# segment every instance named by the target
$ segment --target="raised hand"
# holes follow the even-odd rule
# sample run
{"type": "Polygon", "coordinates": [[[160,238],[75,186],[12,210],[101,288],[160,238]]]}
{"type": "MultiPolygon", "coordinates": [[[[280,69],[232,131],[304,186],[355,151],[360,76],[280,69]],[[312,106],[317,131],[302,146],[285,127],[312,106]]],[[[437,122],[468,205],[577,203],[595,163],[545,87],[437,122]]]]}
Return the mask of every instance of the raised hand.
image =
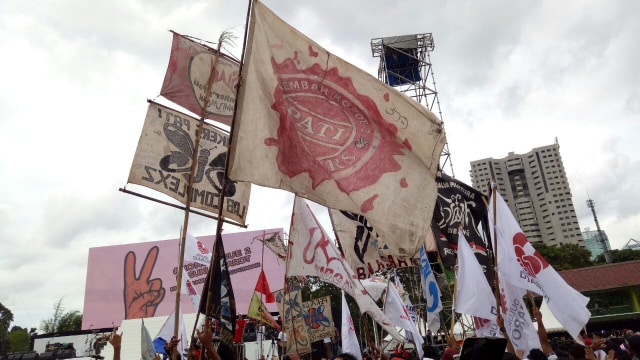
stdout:
{"type": "Polygon", "coordinates": [[[159,251],[158,247],[154,246],[148,252],[141,269],[139,276],[136,276],[136,257],[135,253],[131,251],[126,254],[124,268],[124,287],[125,319],[131,319],[147,317],[154,317],[158,305],[164,298],[165,294],[165,290],[162,286],[162,280],[158,278],[150,280],[151,275],[156,262],[159,251]]]}

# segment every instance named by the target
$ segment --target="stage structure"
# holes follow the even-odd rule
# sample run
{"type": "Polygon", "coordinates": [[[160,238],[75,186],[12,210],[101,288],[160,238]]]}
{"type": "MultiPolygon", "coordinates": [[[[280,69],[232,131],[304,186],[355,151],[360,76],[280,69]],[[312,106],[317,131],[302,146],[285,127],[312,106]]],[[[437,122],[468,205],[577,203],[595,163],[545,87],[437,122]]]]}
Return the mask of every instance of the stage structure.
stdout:
{"type": "MultiPolygon", "coordinates": [[[[379,80],[395,88],[424,106],[437,115],[443,120],[430,56],[430,52],[434,50],[434,41],[431,33],[416,34],[378,38],[371,39],[372,56],[380,58],[378,73],[379,80]]],[[[453,284],[449,284],[444,275],[437,275],[442,295],[441,330],[449,327],[453,315],[452,308],[452,300],[453,284]]],[[[455,178],[448,143],[445,143],[440,160],[440,169],[444,170],[447,164],[450,168],[451,176],[455,178]]],[[[456,316],[456,320],[460,325],[462,332],[466,333],[473,330],[473,326],[468,319],[456,316]]],[[[436,257],[429,257],[433,269],[442,269],[443,271],[433,271],[437,274],[444,274],[444,270],[436,257]]],[[[423,302],[418,309],[422,316],[426,315],[423,302]]]]}
{"type": "MultiPolygon", "coordinates": [[[[437,115],[443,120],[430,56],[430,52],[434,50],[434,41],[431,33],[418,34],[377,38],[371,39],[371,48],[373,57],[379,57],[378,79],[395,88],[424,106],[437,115]]],[[[451,176],[455,178],[448,143],[445,143],[441,156],[440,169],[444,170],[448,163],[450,168],[451,176]]]]}

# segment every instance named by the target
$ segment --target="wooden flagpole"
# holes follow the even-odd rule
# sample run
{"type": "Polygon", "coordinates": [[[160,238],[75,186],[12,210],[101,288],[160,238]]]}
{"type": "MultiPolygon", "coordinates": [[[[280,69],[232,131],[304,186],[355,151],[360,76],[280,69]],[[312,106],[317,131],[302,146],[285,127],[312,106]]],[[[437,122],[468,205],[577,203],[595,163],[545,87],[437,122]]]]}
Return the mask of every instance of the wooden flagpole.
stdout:
{"type": "Polygon", "coordinates": [[[497,235],[497,231],[496,196],[497,186],[495,180],[492,184],[492,192],[491,194],[493,202],[492,208],[493,212],[493,236],[490,240],[492,244],[493,248],[494,260],[494,277],[495,287],[494,291],[496,302],[497,315],[500,316],[501,308],[501,302],[499,281],[498,266],[498,256],[497,235]]]}
{"type": "MultiPolygon", "coordinates": [[[[237,114],[234,110],[230,131],[227,156],[225,159],[225,170],[221,186],[221,190],[218,201],[218,214],[216,230],[216,241],[218,241],[218,235],[221,240],[222,223],[226,222],[222,212],[225,196],[225,191],[227,184],[227,176],[229,168],[229,154],[230,153],[237,114]]],[[[243,41],[242,51],[239,68],[238,81],[235,96],[234,109],[236,109],[238,104],[238,95],[242,80],[242,72],[245,55],[250,15],[253,7],[253,0],[249,0],[245,24],[245,29],[243,41]]],[[[210,305],[212,294],[210,290],[210,281],[213,281],[211,274],[214,268],[213,260],[215,256],[212,255],[206,282],[209,286],[207,290],[205,306],[205,311],[208,311],[210,305]]],[[[198,308],[192,333],[192,337],[195,332],[200,313],[198,308]]],[[[207,95],[205,99],[205,105],[210,95],[211,86],[207,87],[207,95]]],[[[218,49],[221,50],[222,40],[218,44],[218,49]]],[[[209,77],[215,76],[213,69],[209,77]]],[[[216,63],[219,55],[219,51],[216,56],[216,63]]],[[[202,110],[206,112],[206,105],[202,110]]],[[[210,314],[206,314],[207,319],[210,314]]]]}

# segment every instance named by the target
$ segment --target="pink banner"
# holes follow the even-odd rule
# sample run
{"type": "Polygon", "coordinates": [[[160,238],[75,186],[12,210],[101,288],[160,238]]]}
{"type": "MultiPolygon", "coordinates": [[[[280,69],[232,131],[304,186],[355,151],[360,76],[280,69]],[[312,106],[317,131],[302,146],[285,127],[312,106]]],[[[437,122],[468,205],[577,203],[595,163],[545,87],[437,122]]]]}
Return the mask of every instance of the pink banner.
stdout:
{"type": "MultiPolygon", "coordinates": [[[[120,325],[122,320],[145,317],[166,316],[171,313],[175,304],[176,279],[179,251],[179,239],[90,248],[88,261],[82,329],[103,328],[120,325]]],[[[261,268],[264,268],[270,288],[274,290],[283,288],[285,267],[283,260],[279,260],[260,240],[263,236],[267,238],[277,232],[282,238],[282,229],[269,229],[236,233],[223,234],[223,240],[235,296],[237,312],[246,315],[261,268]]],[[[200,293],[209,267],[185,260],[185,269],[195,278],[194,283],[200,293]]],[[[196,312],[187,295],[183,294],[181,298],[181,308],[183,313],[192,313],[196,312]]],[[[215,235],[197,237],[211,252],[215,235]]],[[[276,304],[266,304],[269,311],[278,312],[276,304]]]]}

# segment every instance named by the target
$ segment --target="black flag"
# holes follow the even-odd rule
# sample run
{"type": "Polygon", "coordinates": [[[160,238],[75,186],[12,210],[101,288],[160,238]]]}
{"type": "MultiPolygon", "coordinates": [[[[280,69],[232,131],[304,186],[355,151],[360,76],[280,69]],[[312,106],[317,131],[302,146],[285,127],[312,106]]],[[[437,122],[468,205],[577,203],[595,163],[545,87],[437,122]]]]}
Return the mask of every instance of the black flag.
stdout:
{"type": "Polygon", "coordinates": [[[438,194],[432,221],[432,227],[443,264],[449,267],[455,266],[458,240],[458,232],[461,227],[463,234],[471,246],[475,248],[474,252],[490,283],[493,278],[493,267],[489,255],[491,242],[489,240],[487,209],[484,195],[470,186],[441,172],[436,178],[438,194]]]}
{"type": "Polygon", "coordinates": [[[199,308],[199,311],[208,317],[212,317],[219,321],[220,325],[220,337],[222,341],[232,347],[236,320],[236,311],[235,300],[223,245],[222,238],[218,233],[215,242],[211,267],[209,272],[203,289],[207,291],[206,296],[202,296],[199,308]],[[207,308],[207,298],[209,298],[208,304],[207,308]]]}

